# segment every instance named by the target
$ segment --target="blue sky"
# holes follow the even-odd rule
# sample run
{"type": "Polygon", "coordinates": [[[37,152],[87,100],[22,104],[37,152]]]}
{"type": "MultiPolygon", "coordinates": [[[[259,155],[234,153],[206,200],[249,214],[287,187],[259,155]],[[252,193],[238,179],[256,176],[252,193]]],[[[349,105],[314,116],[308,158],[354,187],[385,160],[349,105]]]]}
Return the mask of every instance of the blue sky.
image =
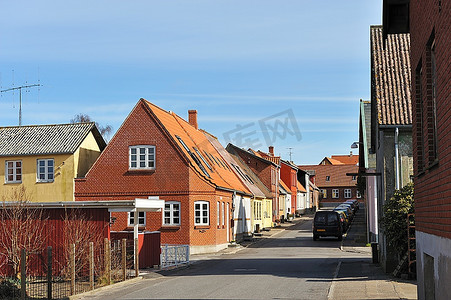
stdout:
{"type": "MultiPolygon", "coordinates": [[[[44,86],[22,92],[22,124],[67,123],[76,113],[85,113],[101,124],[111,124],[116,131],[140,97],[187,118],[187,109],[197,109],[199,126],[218,137],[224,146],[230,141],[244,147],[251,146],[266,150],[269,144],[275,145],[275,153],[288,160],[290,147],[296,164],[318,164],[324,156],[349,153],[351,144],[358,139],[358,115],[359,99],[370,99],[369,25],[381,24],[381,0],[220,1],[216,0],[192,1],[185,0],[157,1],[22,1],[2,0],[0,4],[0,72],[2,89],[39,82],[44,86]]],[[[1,93],[0,104],[0,126],[17,126],[19,93],[1,93]]]]}

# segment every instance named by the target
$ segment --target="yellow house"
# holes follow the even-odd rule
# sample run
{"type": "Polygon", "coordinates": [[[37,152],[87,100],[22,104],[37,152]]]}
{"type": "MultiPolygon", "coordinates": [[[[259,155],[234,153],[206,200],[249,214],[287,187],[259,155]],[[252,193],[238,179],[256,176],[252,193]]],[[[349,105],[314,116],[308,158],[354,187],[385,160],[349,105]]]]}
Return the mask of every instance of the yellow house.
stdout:
{"type": "Polygon", "coordinates": [[[37,202],[51,202],[74,201],[74,178],[84,176],[106,146],[106,144],[94,123],[77,123],[73,124],[41,125],[8,127],[0,127],[0,177],[4,179],[0,187],[0,200],[13,201],[18,199],[6,199],[16,187],[24,187],[30,201],[37,202]]]}
{"type": "Polygon", "coordinates": [[[273,220],[272,222],[273,216],[272,204],[274,200],[266,198],[263,201],[263,224],[263,228],[269,228],[273,227],[273,220]]]}

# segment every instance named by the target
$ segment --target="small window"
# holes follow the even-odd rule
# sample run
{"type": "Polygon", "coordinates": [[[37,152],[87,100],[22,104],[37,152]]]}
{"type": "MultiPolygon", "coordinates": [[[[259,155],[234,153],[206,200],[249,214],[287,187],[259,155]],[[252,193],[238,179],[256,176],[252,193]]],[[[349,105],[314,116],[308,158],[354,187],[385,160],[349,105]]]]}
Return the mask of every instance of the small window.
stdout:
{"type": "Polygon", "coordinates": [[[21,183],[22,181],[22,161],[18,160],[16,161],[5,161],[5,183],[21,183]]]}
{"type": "Polygon", "coordinates": [[[355,175],[353,175],[352,178],[353,181],[357,180],[357,176],[355,175]]]}
{"type": "Polygon", "coordinates": [[[361,198],[361,195],[358,189],[356,192],[356,196],[357,198],[361,198]]]}
{"type": "Polygon", "coordinates": [[[53,182],[54,180],[54,159],[38,159],[37,162],[37,182],[53,182]]]}
{"type": "Polygon", "coordinates": [[[138,146],[129,146],[129,169],[135,170],[144,169],[148,169],[152,170],[155,169],[155,146],[143,145],[138,146]]]}
{"type": "Polygon", "coordinates": [[[327,190],[325,189],[320,189],[321,194],[322,192],[323,199],[326,199],[327,197],[327,190]]]}
{"type": "Polygon", "coordinates": [[[217,205],[217,226],[220,226],[220,203],[218,200],[217,205]]]}
{"type": "Polygon", "coordinates": [[[225,224],[225,206],[223,201],[222,203],[222,216],[221,221],[223,227],[225,224]]]}
{"type": "Polygon", "coordinates": [[[211,170],[212,170],[212,167],[210,165],[203,156],[197,148],[193,148],[198,155],[207,167],[211,170]]]}
{"type": "Polygon", "coordinates": [[[330,176],[326,176],[326,181],[330,181],[330,176]]]}
{"type": "Polygon", "coordinates": [[[347,198],[351,198],[351,189],[345,189],[344,192],[344,197],[347,198]]]}
{"type": "MultiPolygon", "coordinates": [[[[140,211],[138,217],[138,225],[141,226],[145,226],[146,222],[145,213],[146,212],[140,211]]],[[[128,224],[129,226],[133,226],[135,221],[135,212],[129,212],[128,215],[128,224]]]]}
{"type": "Polygon", "coordinates": [[[205,201],[196,201],[195,203],[194,201],[195,211],[195,225],[209,225],[209,202],[205,201]]]}
{"type": "Polygon", "coordinates": [[[165,201],[164,216],[163,224],[169,226],[176,226],[180,225],[180,202],[168,202],[170,201],[166,202],[165,201]]]}
{"type": "Polygon", "coordinates": [[[337,189],[332,189],[332,198],[339,198],[339,190],[337,189]]]}

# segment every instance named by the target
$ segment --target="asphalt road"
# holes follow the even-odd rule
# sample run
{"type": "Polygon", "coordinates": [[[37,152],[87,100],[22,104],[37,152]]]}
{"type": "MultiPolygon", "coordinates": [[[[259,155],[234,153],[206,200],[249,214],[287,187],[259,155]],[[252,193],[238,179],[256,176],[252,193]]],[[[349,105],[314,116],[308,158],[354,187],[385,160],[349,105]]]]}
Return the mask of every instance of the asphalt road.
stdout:
{"type": "Polygon", "coordinates": [[[184,269],[167,271],[160,274],[154,273],[148,278],[118,287],[114,287],[82,297],[84,299],[327,299],[332,280],[336,274],[339,261],[346,262],[360,261],[369,258],[363,254],[344,252],[339,249],[341,243],[334,238],[312,241],[311,220],[302,224],[298,224],[233,254],[222,255],[215,259],[196,263],[184,269]]]}

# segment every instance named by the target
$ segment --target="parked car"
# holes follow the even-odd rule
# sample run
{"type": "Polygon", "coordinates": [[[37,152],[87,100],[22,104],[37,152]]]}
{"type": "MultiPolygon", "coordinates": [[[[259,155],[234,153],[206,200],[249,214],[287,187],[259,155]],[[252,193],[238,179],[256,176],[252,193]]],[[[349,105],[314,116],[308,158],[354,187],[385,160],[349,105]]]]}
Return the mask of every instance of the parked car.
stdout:
{"type": "Polygon", "coordinates": [[[348,217],[345,212],[346,211],[338,210],[337,211],[340,215],[340,220],[342,224],[343,232],[347,232],[348,229],[350,224],[350,221],[348,217]]]}
{"type": "Polygon", "coordinates": [[[354,214],[350,206],[348,205],[341,205],[337,206],[334,210],[341,210],[339,209],[343,210],[343,209],[347,211],[348,216],[350,220],[351,221],[352,221],[354,214]]]}
{"type": "Polygon", "coordinates": [[[337,211],[327,210],[322,211],[316,211],[313,222],[313,240],[316,241],[320,237],[333,236],[337,237],[340,242],[342,240],[343,230],[342,224],[340,220],[340,215],[337,211]]]}
{"type": "Polygon", "coordinates": [[[356,213],[359,209],[359,204],[358,200],[354,199],[350,199],[350,200],[345,201],[345,203],[349,203],[353,204],[354,210],[356,213]]]}
{"type": "Polygon", "coordinates": [[[334,211],[341,212],[342,212],[346,215],[347,221],[347,227],[349,227],[352,220],[351,217],[352,219],[351,213],[349,207],[338,207],[334,209],[334,211]]]}
{"type": "Polygon", "coordinates": [[[348,203],[344,202],[345,203],[342,203],[338,206],[348,206],[351,210],[351,211],[354,216],[356,212],[355,209],[355,205],[354,207],[352,203],[348,203]]]}

